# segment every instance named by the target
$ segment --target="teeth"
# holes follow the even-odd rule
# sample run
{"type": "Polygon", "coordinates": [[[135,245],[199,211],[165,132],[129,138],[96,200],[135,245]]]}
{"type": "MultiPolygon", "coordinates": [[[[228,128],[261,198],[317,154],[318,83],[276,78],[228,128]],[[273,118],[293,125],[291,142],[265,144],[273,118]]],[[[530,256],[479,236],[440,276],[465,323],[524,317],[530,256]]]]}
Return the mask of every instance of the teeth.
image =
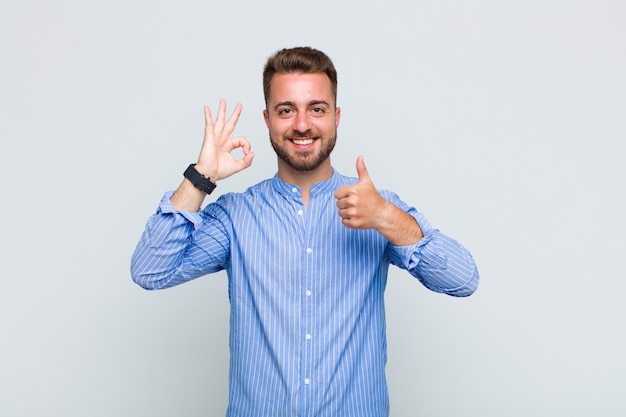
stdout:
{"type": "Polygon", "coordinates": [[[293,143],[297,145],[307,145],[313,143],[314,140],[312,139],[292,139],[293,143]]]}

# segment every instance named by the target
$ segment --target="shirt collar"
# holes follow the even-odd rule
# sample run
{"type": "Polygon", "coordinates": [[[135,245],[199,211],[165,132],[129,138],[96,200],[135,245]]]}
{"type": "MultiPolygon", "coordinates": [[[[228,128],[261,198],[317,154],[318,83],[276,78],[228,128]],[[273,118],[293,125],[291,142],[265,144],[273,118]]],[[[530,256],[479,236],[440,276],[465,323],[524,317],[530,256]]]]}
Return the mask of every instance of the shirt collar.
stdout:
{"type": "MultiPolygon", "coordinates": [[[[329,192],[334,192],[339,186],[339,174],[333,167],[332,176],[328,179],[319,183],[314,184],[311,188],[310,194],[313,196],[329,192]]],[[[279,178],[278,173],[276,173],[272,180],[273,185],[276,191],[285,196],[301,198],[302,194],[300,187],[296,185],[285,182],[279,178]]]]}

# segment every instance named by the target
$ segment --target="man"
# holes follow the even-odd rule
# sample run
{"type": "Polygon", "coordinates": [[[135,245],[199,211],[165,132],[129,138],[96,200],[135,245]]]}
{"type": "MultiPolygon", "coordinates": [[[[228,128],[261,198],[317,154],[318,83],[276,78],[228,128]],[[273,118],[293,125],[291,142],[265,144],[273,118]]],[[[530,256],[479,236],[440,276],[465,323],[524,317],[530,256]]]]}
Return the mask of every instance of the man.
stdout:
{"type": "Polygon", "coordinates": [[[432,228],[426,218],[389,191],[376,191],[361,156],[356,161],[357,178],[344,177],[333,169],[330,161],[341,113],[336,105],[337,75],[331,60],[322,52],[309,48],[282,49],[268,59],[263,74],[266,107],[263,114],[278,161],[278,174],[240,193],[225,193],[201,210],[206,194],[211,192],[216,182],[250,166],[254,156],[245,137],[230,138],[242,109],[239,103],[227,121],[226,104],[222,99],[215,122],[209,109],[205,106],[205,137],[197,163],[188,168],[180,188],[165,195],[156,213],[150,219],[132,258],[132,279],[146,289],[160,289],[180,284],[212,272],[227,270],[230,302],[230,392],[227,416],[318,416],[347,417],[388,416],[389,404],[385,373],[386,349],[384,294],[389,264],[405,269],[433,291],[466,297],[475,291],[479,278],[472,256],[459,243],[432,228]],[[241,159],[233,158],[232,151],[238,148],[244,150],[241,159]]]}

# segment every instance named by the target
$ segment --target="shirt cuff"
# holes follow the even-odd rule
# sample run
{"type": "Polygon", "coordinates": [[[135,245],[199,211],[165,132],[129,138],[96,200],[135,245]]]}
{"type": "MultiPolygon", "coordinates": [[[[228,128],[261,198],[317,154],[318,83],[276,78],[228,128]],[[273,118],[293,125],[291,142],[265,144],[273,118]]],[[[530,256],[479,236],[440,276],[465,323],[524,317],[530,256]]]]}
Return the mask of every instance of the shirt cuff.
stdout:
{"type": "Polygon", "coordinates": [[[430,234],[429,236],[425,236],[419,241],[416,244],[404,246],[398,246],[390,244],[391,249],[390,256],[392,264],[404,269],[409,270],[415,268],[420,261],[419,251],[431,238],[430,234]]]}
{"type": "Polygon", "coordinates": [[[431,268],[438,270],[444,270],[447,266],[447,257],[439,250],[432,245],[437,246],[437,243],[432,241],[439,230],[433,229],[414,245],[402,246],[392,246],[391,257],[392,263],[409,271],[417,267],[419,263],[424,262],[431,268]]]}
{"type": "Polygon", "coordinates": [[[177,214],[181,216],[191,223],[192,223],[195,230],[202,224],[203,218],[200,212],[178,211],[174,208],[171,202],[171,197],[174,193],[174,191],[168,191],[163,196],[159,205],[158,212],[162,214],[177,214]]]}

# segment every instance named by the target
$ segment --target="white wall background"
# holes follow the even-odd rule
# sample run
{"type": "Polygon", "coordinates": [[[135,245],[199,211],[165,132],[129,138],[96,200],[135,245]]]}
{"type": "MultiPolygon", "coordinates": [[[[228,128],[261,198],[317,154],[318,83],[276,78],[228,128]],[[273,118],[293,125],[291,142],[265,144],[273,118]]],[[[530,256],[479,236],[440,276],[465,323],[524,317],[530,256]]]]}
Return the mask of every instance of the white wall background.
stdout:
{"type": "Polygon", "coordinates": [[[262,119],[261,71],[266,57],[281,47],[309,45],[326,51],[335,61],[340,77],[339,103],[343,111],[334,163],[343,173],[355,173],[355,157],[362,152],[377,187],[392,189],[427,215],[434,225],[463,242],[475,255],[483,280],[475,296],[461,300],[431,293],[401,271],[392,269],[388,291],[389,379],[393,416],[489,417],[626,416],[625,271],[624,143],[626,138],[626,5],[620,1],[459,1],[390,0],[346,5],[342,2],[73,0],[59,1],[32,0],[0,4],[0,179],[1,183],[0,416],[223,416],[227,399],[227,300],[225,275],[211,276],[167,291],[148,293],[131,283],[128,261],[145,223],[165,190],[177,187],[185,167],[196,158],[202,140],[204,103],[215,108],[220,98],[245,104],[237,133],[247,135],[257,155],[252,168],[220,184],[219,190],[239,190],[275,173],[275,160],[262,119]]]}

